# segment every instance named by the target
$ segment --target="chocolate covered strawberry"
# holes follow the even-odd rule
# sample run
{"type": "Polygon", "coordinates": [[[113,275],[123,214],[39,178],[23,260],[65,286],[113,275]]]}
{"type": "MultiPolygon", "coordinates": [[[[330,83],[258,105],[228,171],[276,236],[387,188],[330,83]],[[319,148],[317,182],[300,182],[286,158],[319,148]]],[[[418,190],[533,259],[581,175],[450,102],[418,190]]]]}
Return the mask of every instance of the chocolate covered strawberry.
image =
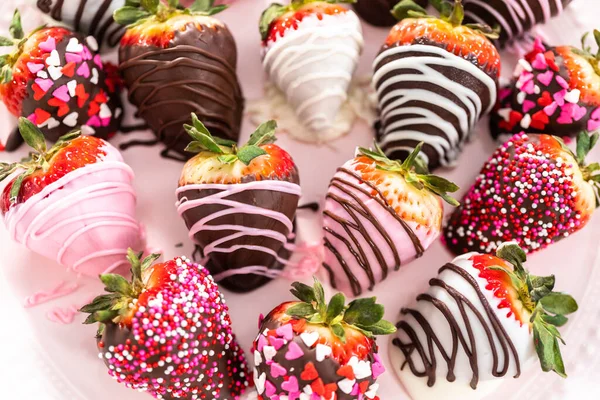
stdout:
{"type": "Polygon", "coordinates": [[[300,195],[299,176],[295,163],[287,152],[274,144],[276,124],[273,120],[260,126],[251,136],[248,143],[238,148],[233,142],[213,137],[205,126],[192,114],[193,126],[186,125],[185,129],[194,140],[188,147],[188,151],[199,153],[186,163],[183,169],[177,190],[178,210],[190,231],[189,235],[209,259],[207,267],[221,285],[231,290],[244,292],[252,290],[266,283],[283,269],[290,254],[288,243],[293,237],[293,225],[300,195]]]}
{"type": "Polygon", "coordinates": [[[118,45],[119,41],[125,30],[122,26],[116,24],[113,18],[113,12],[125,4],[127,0],[104,0],[100,1],[74,0],[27,0],[31,3],[35,3],[38,9],[51,17],[51,18],[64,24],[70,28],[85,35],[91,35],[97,40],[99,47],[106,49],[118,45]]]}
{"type": "Polygon", "coordinates": [[[154,263],[161,255],[153,254],[141,260],[141,255],[130,250],[127,258],[131,264],[131,282],[116,274],[100,275],[107,294],[96,297],[91,303],[83,307],[80,311],[90,314],[84,323],[89,324],[99,323],[97,342],[100,357],[109,369],[109,373],[114,379],[130,388],[147,392],[157,399],[220,399],[227,400],[237,398],[247,387],[249,378],[244,355],[233,333],[227,305],[216,284],[205,268],[182,257],[162,263],[154,263]]]}
{"type": "Polygon", "coordinates": [[[494,251],[503,241],[515,240],[527,253],[539,250],[576,232],[585,227],[596,207],[596,198],[600,184],[599,163],[587,165],[584,158],[598,140],[598,133],[590,135],[582,131],[578,138],[576,155],[572,153],[559,138],[547,135],[517,134],[497,150],[483,167],[474,184],[464,198],[461,205],[451,217],[444,231],[445,241],[450,250],[457,254],[471,251],[488,252],[494,251]]]}
{"type": "Polygon", "coordinates": [[[254,353],[254,381],[260,400],[293,399],[305,400],[322,399],[355,400],[363,399],[378,400],[377,392],[378,388],[377,379],[385,371],[374,336],[395,333],[394,326],[383,319],[384,307],[376,302],[376,298],[358,299],[346,305],[344,296],[339,292],[326,303],[324,289],[315,278],[314,288],[295,281],[291,291],[300,301],[286,302],[275,308],[260,322],[259,333],[253,345],[254,353]]]}
{"type": "Polygon", "coordinates": [[[391,31],[374,63],[373,83],[377,91],[380,115],[377,137],[378,143],[387,155],[395,159],[402,159],[408,156],[418,143],[424,142],[423,152],[431,170],[441,166],[450,166],[455,162],[474,127],[481,117],[491,111],[496,100],[498,79],[500,72],[500,58],[497,50],[488,38],[497,36],[489,27],[463,25],[463,8],[460,0],[455,0],[453,7],[448,3],[440,7],[441,15],[439,19],[427,15],[425,10],[410,0],[404,0],[395,7],[394,14],[400,21],[391,31]]]}
{"type": "Polygon", "coordinates": [[[272,82],[285,94],[288,102],[294,109],[299,120],[309,130],[301,140],[317,142],[334,139],[340,130],[333,129],[339,111],[346,99],[349,86],[363,48],[363,38],[360,22],[356,14],[338,3],[350,3],[354,0],[292,0],[290,5],[273,4],[264,11],[260,21],[260,31],[263,42],[263,65],[272,82]]]}
{"type": "MultiPolygon", "coordinates": [[[[491,131],[494,137],[506,134],[510,135],[521,132],[544,133],[560,136],[575,136],[583,130],[593,131],[600,128],[600,53],[596,54],[585,44],[587,35],[584,36],[582,50],[569,46],[547,47],[538,38],[535,42],[534,49],[520,60],[515,70],[513,80],[510,86],[501,90],[497,106],[492,114],[491,131]]],[[[595,30],[593,35],[600,47],[600,31],[595,30]]]]}
{"type": "Polygon", "coordinates": [[[135,6],[127,5],[115,12],[116,22],[129,26],[121,42],[119,53],[120,69],[129,92],[129,99],[138,109],[138,115],[145,120],[166,148],[161,155],[184,160],[190,156],[184,151],[189,140],[182,124],[190,123],[190,113],[195,112],[209,128],[218,136],[236,141],[239,136],[244,101],[236,73],[237,53],[234,39],[226,25],[212,16],[224,10],[226,5],[213,6],[214,0],[195,2],[186,10],[176,1],[163,2],[158,0],[149,0],[135,6]]]}
{"type": "MultiPolygon", "coordinates": [[[[397,22],[396,18],[392,15],[391,11],[398,2],[398,0],[357,0],[353,7],[361,17],[370,24],[377,26],[394,26],[397,22]]],[[[423,7],[427,6],[428,0],[418,0],[415,2],[423,7]]]]}
{"type": "MultiPolygon", "coordinates": [[[[562,13],[564,8],[570,4],[572,0],[522,0],[518,1],[508,0],[463,0],[465,11],[465,18],[468,23],[475,23],[486,24],[490,26],[498,26],[500,35],[498,41],[504,43],[511,39],[520,37],[539,24],[545,23],[562,13]]],[[[444,0],[430,0],[432,3],[436,1],[439,2],[444,0]]]]}
{"type": "MultiPolygon", "coordinates": [[[[40,28],[25,36],[21,26],[20,14],[16,9],[10,28],[11,38],[0,38],[0,45],[16,47],[12,53],[0,57],[0,98],[13,115],[26,117],[37,125],[48,140],[55,142],[63,135],[76,128],[81,128],[84,135],[93,135],[106,139],[112,137],[119,129],[122,113],[118,91],[119,87],[114,78],[106,73],[100,56],[96,54],[97,46],[95,41],[61,27],[40,28]]],[[[9,142],[12,150],[23,142],[13,137],[9,142]]]]}
{"type": "Polygon", "coordinates": [[[568,321],[566,316],[578,310],[577,302],[569,295],[554,291],[555,276],[533,276],[522,266],[526,259],[525,252],[514,243],[505,243],[498,250],[496,256],[477,253],[464,254],[440,268],[437,276],[429,281],[430,290],[419,295],[412,307],[401,309],[401,320],[395,325],[398,329],[390,348],[392,365],[412,399],[434,399],[447,398],[450,392],[455,399],[485,399],[505,379],[518,378],[537,353],[542,370],[555,372],[562,377],[567,377],[560,349],[560,342],[564,343],[558,329],[568,321]]]}
{"type": "Polygon", "coordinates": [[[360,148],[357,156],[338,169],[330,184],[327,194],[324,215],[324,234],[325,252],[324,267],[327,271],[333,287],[349,295],[357,296],[387,278],[389,274],[418,257],[435,241],[441,232],[443,212],[442,199],[453,205],[459,204],[447,194],[459,190],[456,185],[440,177],[429,175],[419,156],[422,142],[403,163],[387,158],[377,146],[375,151],[360,148]]]}
{"type": "Polygon", "coordinates": [[[144,248],[144,232],[135,218],[136,195],[132,183],[134,173],[124,160],[118,150],[98,137],[80,136],[79,131],[62,136],[52,148],[47,148],[44,136],[32,122],[22,116],[19,121],[20,132],[26,142],[33,150],[28,158],[14,164],[0,163],[0,181],[13,178],[5,187],[0,200],[0,208],[4,222],[12,239],[68,268],[74,272],[94,276],[106,271],[110,271],[121,265],[129,247],[140,250],[144,248]]]}

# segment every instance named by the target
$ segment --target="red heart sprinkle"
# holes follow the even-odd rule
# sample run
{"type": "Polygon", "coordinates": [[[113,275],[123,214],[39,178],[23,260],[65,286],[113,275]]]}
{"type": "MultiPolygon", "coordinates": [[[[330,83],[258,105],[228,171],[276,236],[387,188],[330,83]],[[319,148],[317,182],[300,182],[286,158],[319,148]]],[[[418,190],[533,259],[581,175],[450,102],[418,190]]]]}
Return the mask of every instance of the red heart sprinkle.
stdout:
{"type": "Polygon", "coordinates": [[[44,97],[45,93],[36,82],[32,85],[32,89],[34,93],[34,100],[38,101],[42,99],[44,97]]]}
{"type": "Polygon", "coordinates": [[[321,396],[324,396],[325,392],[325,387],[322,380],[319,378],[314,381],[310,385],[313,392],[321,396]]]}
{"type": "Polygon", "coordinates": [[[549,117],[545,114],[543,110],[541,110],[532,115],[532,120],[529,126],[535,129],[544,130],[546,126],[549,122],[549,117]]]}
{"type": "Polygon", "coordinates": [[[303,371],[300,376],[302,380],[307,381],[312,381],[317,378],[319,377],[318,371],[316,369],[313,363],[309,362],[310,363],[307,363],[303,371]]]}
{"type": "Polygon", "coordinates": [[[356,378],[355,377],[352,367],[349,365],[345,365],[337,370],[337,375],[347,378],[348,380],[352,380],[356,378]]]}
{"type": "Polygon", "coordinates": [[[544,107],[550,105],[553,101],[553,100],[549,92],[548,91],[544,91],[541,96],[537,101],[538,105],[544,107]]]}
{"type": "Polygon", "coordinates": [[[36,116],[36,125],[40,125],[47,121],[51,116],[52,115],[48,112],[40,108],[36,108],[34,112],[36,116]]]}
{"type": "Polygon", "coordinates": [[[68,62],[61,70],[62,74],[68,77],[73,77],[75,72],[75,68],[76,64],[73,62],[68,62]]]}

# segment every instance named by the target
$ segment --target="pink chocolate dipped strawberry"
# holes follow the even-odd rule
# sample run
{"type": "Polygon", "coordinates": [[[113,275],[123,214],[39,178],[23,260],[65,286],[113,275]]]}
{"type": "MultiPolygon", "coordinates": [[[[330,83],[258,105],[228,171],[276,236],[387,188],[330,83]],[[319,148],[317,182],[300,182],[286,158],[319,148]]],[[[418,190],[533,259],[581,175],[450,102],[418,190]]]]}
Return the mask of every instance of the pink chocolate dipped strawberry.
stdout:
{"type": "Polygon", "coordinates": [[[217,399],[228,400],[236,398],[243,393],[248,384],[249,377],[243,352],[233,333],[227,305],[216,284],[206,269],[182,257],[165,262],[153,264],[160,255],[154,254],[144,259],[130,250],[128,256],[131,267],[132,278],[130,282],[120,275],[108,274],[99,276],[109,293],[97,297],[89,304],[82,308],[80,312],[89,313],[86,324],[99,323],[97,342],[100,357],[105,363],[114,379],[130,388],[147,392],[157,399],[217,399]]]}
{"type": "MultiPolygon", "coordinates": [[[[545,133],[562,137],[569,136],[573,137],[583,130],[593,131],[600,128],[600,54],[594,54],[585,43],[586,34],[583,40],[583,49],[567,46],[547,47],[537,38],[532,51],[519,61],[511,85],[501,90],[497,104],[490,123],[492,135],[496,138],[505,134],[511,135],[523,131],[527,133],[545,133]]],[[[594,36],[600,45],[600,31],[595,30],[594,36]]]]}
{"type": "Polygon", "coordinates": [[[143,249],[145,240],[143,229],[135,217],[136,195],[132,183],[134,174],[130,167],[126,164],[118,150],[100,138],[80,135],[79,131],[62,136],[52,148],[47,148],[43,133],[29,120],[21,116],[19,123],[20,132],[26,143],[34,149],[28,158],[14,164],[0,163],[0,180],[13,178],[6,186],[0,200],[0,208],[4,222],[11,237],[31,250],[54,260],[74,272],[94,276],[122,265],[128,248],[143,249]]]}
{"type": "Polygon", "coordinates": [[[497,150],[483,167],[474,184],[465,196],[460,207],[453,214],[444,230],[446,246],[456,254],[474,251],[488,253],[494,251],[503,242],[514,240],[528,253],[542,249],[555,242],[563,239],[585,227],[596,208],[596,197],[600,182],[599,163],[587,165],[584,158],[598,141],[598,133],[591,135],[583,132],[578,136],[577,151],[574,155],[559,138],[543,134],[539,135],[522,133],[515,135],[497,150]]]}
{"type": "MultiPolygon", "coordinates": [[[[20,14],[16,9],[10,30],[12,38],[1,38],[2,46],[15,46],[13,52],[0,58],[1,73],[0,90],[0,98],[13,115],[26,117],[38,126],[49,141],[54,142],[73,129],[80,128],[85,135],[93,135],[105,139],[112,137],[119,129],[122,111],[118,90],[120,86],[115,84],[114,76],[105,73],[105,67],[97,51],[97,42],[62,27],[40,28],[25,36],[21,27],[20,14]]],[[[16,145],[22,142],[12,139],[8,140],[16,145]]]]}
{"type": "Polygon", "coordinates": [[[494,255],[471,253],[459,256],[439,269],[437,276],[429,281],[429,289],[418,296],[414,304],[401,310],[401,319],[396,325],[398,329],[390,348],[392,367],[413,399],[436,399],[447,398],[471,400],[487,398],[503,381],[519,378],[536,356],[543,371],[553,371],[562,377],[567,377],[559,343],[565,344],[558,329],[569,321],[566,316],[578,310],[577,302],[570,295],[554,291],[555,276],[533,276],[522,266],[526,259],[525,252],[513,243],[504,243],[494,255]]]}
{"type": "Polygon", "coordinates": [[[395,327],[383,319],[384,307],[376,302],[376,298],[358,299],[346,305],[344,296],[339,292],[327,303],[322,285],[315,279],[314,288],[295,281],[291,291],[300,301],[283,303],[270,312],[260,323],[260,331],[254,343],[254,381],[260,400],[294,399],[301,400],[323,400],[327,399],[350,400],[379,400],[377,378],[385,371],[374,336],[395,333],[395,327]]]}
{"type": "Polygon", "coordinates": [[[443,212],[443,199],[454,206],[459,204],[446,193],[458,190],[456,185],[440,177],[429,175],[420,158],[421,143],[403,163],[387,158],[376,145],[376,151],[360,148],[357,156],[339,168],[331,182],[327,194],[324,215],[325,267],[333,287],[349,295],[357,296],[387,278],[389,274],[418,257],[434,242],[441,232],[443,212]]]}

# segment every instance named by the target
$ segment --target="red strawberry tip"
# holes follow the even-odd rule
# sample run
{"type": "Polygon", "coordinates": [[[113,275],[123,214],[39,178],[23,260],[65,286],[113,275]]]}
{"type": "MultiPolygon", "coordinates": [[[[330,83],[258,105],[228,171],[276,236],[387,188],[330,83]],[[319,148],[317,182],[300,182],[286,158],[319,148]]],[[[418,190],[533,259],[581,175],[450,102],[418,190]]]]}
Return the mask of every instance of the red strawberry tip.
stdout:
{"type": "Polygon", "coordinates": [[[456,192],[460,189],[456,184],[438,176],[430,174],[426,163],[419,155],[424,144],[422,141],[417,145],[413,151],[403,162],[389,159],[380,147],[375,142],[374,146],[375,150],[359,147],[358,151],[362,155],[371,159],[377,163],[377,169],[397,173],[403,176],[405,180],[419,190],[428,190],[440,197],[449,204],[453,206],[460,206],[459,202],[448,194],[456,192]]]}

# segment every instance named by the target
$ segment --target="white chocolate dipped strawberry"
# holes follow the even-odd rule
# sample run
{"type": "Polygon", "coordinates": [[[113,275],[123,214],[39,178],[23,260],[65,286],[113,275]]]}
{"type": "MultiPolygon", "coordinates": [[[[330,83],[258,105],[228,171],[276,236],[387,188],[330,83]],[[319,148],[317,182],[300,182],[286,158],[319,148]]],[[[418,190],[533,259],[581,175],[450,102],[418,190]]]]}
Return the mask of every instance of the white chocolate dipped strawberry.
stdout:
{"type": "Polygon", "coordinates": [[[522,265],[526,260],[525,252],[515,243],[510,242],[502,245],[495,256],[476,253],[465,254],[440,268],[437,277],[429,281],[430,290],[418,296],[416,304],[401,310],[402,318],[396,325],[398,330],[392,342],[391,357],[392,366],[413,400],[426,400],[440,398],[481,399],[505,379],[520,377],[525,365],[534,360],[537,351],[542,369],[567,377],[558,342],[564,343],[557,328],[567,323],[567,315],[577,311],[577,302],[569,295],[553,291],[555,283],[554,275],[545,277],[531,275],[522,265]]]}
{"type": "Polygon", "coordinates": [[[348,295],[357,296],[387,278],[389,274],[422,255],[440,234],[443,214],[443,199],[454,206],[459,203],[447,194],[459,190],[456,185],[440,177],[429,175],[419,154],[422,142],[403,163],[387,158],[378,146],[375,151],[360,148],[357,156],[338,169],[329,186],[324,213],[324,231],[325,253],[324,267],[328,273],[332,286],[348,295]]]}
{"type": "Polygon", "coordinates": [[[22,172],[5,187],[0,204],[3,219],[11,237],[31,250],[54,260],[74,272],[92,276],[112,270],[125,263],[125,256],[129,247],[140,250],[144,248],[144,232],[135,218],[136,195],[132,185],[133,171],[124,161],[119,151],[104,140],[91,136],[80,136],[78,131],[61,137],[53,147],[48,150],[42,132],[30,121],[22,116],[19,121],[19,129],[26,143],[33,148],[30,158],[13,164],[0,163],[0,181],[5,179],[20,171],[22,172]]]}
{"type": "Polygon", "coordinates": [[[329,1],[307,0],[292,0],[291,5],[272,4],[263,14],[260,23],[260,30],[263,42],[263,65],[272,82],[284,92],[288,102],[294,109],[298,118],[309,130],[301,140],[320,142],[333,139],[339,131],[333,128],[339,111],[348,96],[347,92],[363,46],[362,30],[359,19],[354,12],[337,3],[349,3],[354,1],[342,0],[329,1]]]}

